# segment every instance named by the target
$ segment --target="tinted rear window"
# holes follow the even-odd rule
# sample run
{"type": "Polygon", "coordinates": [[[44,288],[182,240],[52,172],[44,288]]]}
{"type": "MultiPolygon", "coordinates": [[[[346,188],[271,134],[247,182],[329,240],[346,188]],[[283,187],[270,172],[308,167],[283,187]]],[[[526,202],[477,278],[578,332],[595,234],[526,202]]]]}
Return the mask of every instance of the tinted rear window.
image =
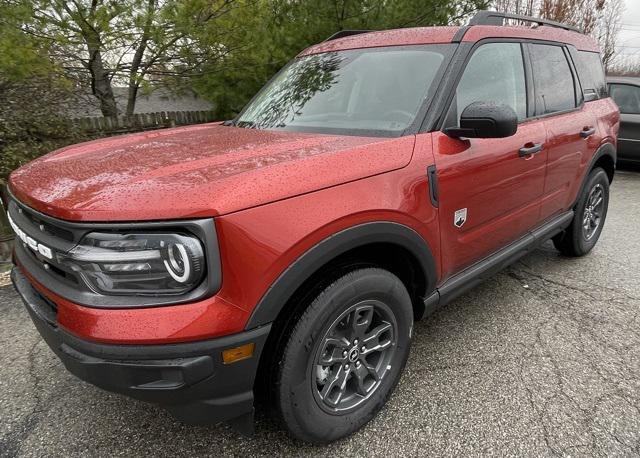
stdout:
{"type": "Polygon", "coordinates": [[[576,65],[578,72],[580,81],[584,92],[595,92],[599,98],[607,97],[607,87],[605,79],[605,74],[601,60],[600,55],[594,52],[579,51],[576,65]]]}
{"type": "Polygon", "coordinates": [[[576,101],[573,75],[565,54],[563,48],[559,46],[531,44],[530,51],[536,98],[536,113],[540,115],[569,110],[576,107],[576,101]]]}

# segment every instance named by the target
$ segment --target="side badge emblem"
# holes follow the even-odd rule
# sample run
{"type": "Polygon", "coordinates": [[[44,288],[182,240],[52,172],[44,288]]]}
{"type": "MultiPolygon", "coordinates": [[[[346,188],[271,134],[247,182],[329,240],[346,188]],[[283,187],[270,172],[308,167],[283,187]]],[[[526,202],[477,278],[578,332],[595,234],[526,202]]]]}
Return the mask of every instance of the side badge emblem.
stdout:
{"type": "Polygon", "coordinates": [[[462,227],[465,223],[467,219],[467,208],[463,208],[463,209],[456,210],[454,214],[454,226],[458,228],[462,227]]]}

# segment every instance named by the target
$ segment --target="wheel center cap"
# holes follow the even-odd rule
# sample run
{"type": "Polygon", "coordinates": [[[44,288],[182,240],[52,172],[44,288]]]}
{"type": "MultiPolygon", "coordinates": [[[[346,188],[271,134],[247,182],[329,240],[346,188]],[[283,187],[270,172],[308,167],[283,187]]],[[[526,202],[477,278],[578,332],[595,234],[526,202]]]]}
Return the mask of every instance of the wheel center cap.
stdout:
{"type": "Polygon", "coordinates": [[[359,355],[359,352],[357,348],[353,348],[349,353],[348,357],[350,362],[354,362],[358,359],[359,355]]]}

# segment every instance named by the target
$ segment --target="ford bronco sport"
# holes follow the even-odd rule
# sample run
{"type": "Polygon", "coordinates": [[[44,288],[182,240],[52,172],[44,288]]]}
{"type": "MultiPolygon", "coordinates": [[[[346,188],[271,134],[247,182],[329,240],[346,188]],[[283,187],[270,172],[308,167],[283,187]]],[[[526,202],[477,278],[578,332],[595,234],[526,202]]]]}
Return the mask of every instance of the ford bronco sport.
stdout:
{"type": "Polygon", "coordinates": [[[17,239],[12,280],[41,336],[74,375],[105,389],[163,405],[185,423],[228,421],[246,431],[253,425],[254,393],[272,409],[295,438],[318,443],[329,442],[358,430],[380,410],[397,383],[409,354],[413,323],[549,239],[567,256],[583,256],[593,248],[603,228],[615,166],[619,111],[608,96],[598,48],[592,39],[567,26],[539,19],[480,11],[467,26],[404,29],[378,32],[343,32],[302,52],[263,89],[233,121],[113,137],[64,148],[22,167],[11,175],[5,202],[17,239]]]}

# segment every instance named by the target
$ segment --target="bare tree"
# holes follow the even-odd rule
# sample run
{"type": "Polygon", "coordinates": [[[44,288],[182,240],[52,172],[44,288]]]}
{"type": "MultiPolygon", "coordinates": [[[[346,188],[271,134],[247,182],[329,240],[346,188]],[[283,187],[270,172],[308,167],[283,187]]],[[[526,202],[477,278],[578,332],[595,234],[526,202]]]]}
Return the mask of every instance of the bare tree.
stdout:
{"type": "Polygon", "coordinates": [[[608,74],[612,76],[633,76],[637,77],[640,76],[640,59],[636,56],[625,55],[627,56],[618,56],[615,61],[611,63],[608,70],[608,74]]]}
{"type": "Polygon", "coordinates": [[[498,11],[542,17],[575,26],[594,37],[598,42],[602,51],[602,58],[606,69],[610,66],[615,56],[616,50],[616,42],[619,34],[621,18],[624,9],[623,0],[494,0],[494,8],[498,11]]]}
{"type": "Polygon", "coordinates": [[[592,35],[598,40],[602,51],[602,57],[606,72],[610,69],[616,57],[616,47],[621,25],[621,20],[624,9],[623,0],[607,0],[605,4],[601,10],[596,22],[592,35]]]}
{"type": "Polygon", "coordinates": [[[537,0],[496,0],[494,3],[494,7],[496,11],[513,13],[514,14],[529,16],[536,15],[538,9],[537,0]]]}

